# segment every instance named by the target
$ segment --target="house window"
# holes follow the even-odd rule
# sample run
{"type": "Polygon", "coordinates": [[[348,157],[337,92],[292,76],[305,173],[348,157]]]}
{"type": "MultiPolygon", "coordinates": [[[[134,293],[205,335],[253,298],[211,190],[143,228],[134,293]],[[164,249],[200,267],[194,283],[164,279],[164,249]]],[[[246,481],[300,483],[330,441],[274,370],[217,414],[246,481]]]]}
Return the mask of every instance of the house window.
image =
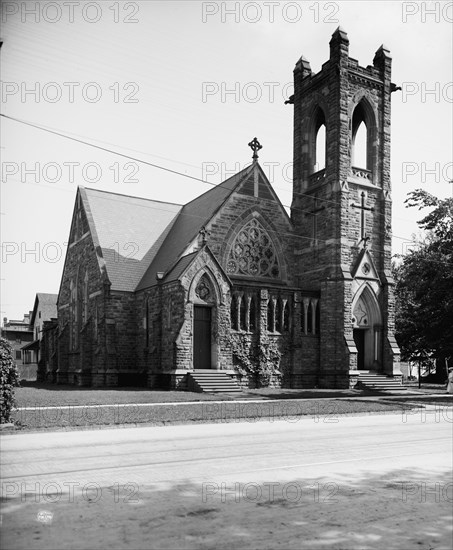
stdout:
{"type": "Polygon", "coordinates": [[[15,358],[16,360],[20,360],[22,359],[22,355],[21,350],[16,350],[15,353],[15,358]]]}

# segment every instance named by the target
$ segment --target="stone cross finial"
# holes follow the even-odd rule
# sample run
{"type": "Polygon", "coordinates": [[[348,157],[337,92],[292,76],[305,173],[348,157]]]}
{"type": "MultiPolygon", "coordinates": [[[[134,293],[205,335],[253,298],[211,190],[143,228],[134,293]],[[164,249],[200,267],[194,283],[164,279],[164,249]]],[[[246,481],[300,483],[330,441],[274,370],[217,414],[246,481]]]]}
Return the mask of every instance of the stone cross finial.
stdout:
{"type": "Polygon", "coordinates": [[[199,232],[203,246],[207,241],[207,237],[209,233],[205,226],[202,226],[202,227],[199,232]]]}
{"type": "Polygon", "coordinates": [[[254,161],[257,161],[258,157],[257,150],[258,152],[261,148],[262,150],[262,146],[259,142],[256,137],[247,145],[253,150],[253,157],[252,157],[254,161]]]}

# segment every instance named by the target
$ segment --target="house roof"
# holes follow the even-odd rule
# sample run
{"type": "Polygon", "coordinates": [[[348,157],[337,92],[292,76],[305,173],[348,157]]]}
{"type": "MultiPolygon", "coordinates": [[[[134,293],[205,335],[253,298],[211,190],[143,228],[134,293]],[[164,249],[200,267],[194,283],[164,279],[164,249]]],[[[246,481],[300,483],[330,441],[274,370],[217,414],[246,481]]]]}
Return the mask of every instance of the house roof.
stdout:
{"type": "Polygon", "coordinates": [[[193,241],[201,229],[213,216],[217,212],[232,193],[252,173],[254,164],[252,164],[225,181],[209,190],[183,207],[176,220],[139,284],[137,290],[146,288],[156,284],[156,274],[160,272],[164,273],[173,267],[189,244],[193,241]]]}
{"type": "Polygon", "coordinates": [[[86,210],[95,247],[99,246],[106,265],[107,274],[113,290],[134,291],[161,246],[182,206],[177,204],[163,202],[85,188],[80,188],[82,198],[86,210]]]}
{"type": "Polygon", "coordinates": [[[34,306],[30,321],[30,325],[33,326],[34,324],[39,304],[40,309],[44,312],[45,321],[53,317],[57,317],[57,306],[58,294],[44,293],[37,293],[35,299],[34,306]]]}

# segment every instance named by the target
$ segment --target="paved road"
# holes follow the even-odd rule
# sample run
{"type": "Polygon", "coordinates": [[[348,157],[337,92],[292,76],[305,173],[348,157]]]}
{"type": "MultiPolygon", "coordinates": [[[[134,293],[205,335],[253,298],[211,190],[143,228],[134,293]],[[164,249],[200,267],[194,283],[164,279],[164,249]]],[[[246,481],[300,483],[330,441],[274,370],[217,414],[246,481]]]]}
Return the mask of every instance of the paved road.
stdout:
{"type": "Polygon", "coordinates": [[[437,409],[430,414],[425,412],[401,415],[298,419],[293,422],[274,421],[131,428],[108,430],[7,435],[2,438],[2,548],[355,548],[448,549],[452,547],[452,412],[437,409]]]}

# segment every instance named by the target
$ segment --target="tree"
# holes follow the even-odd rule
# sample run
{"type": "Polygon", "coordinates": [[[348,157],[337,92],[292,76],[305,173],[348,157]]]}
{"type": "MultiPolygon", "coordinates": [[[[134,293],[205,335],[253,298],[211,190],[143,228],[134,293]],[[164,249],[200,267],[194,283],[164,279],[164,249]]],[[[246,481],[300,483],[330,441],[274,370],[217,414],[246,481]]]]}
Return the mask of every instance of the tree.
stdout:
{"type": "Polygon", "coordinates": [[[16,365],[12,356],[12,349],[9,343],[6,339],[0,337],[0,417],[1,423],[6,423],[10,422],[12,409],[15,405],[15,399],[14,395],[15,387],[19,386],[19,377],[16,365]]]}
{"type": "Polygon", "coordinates": [[[427,232],[425,240],[419,244],[419,248],[404,257],[401,264],[394,266],[394,274],[396,281],[396,336],[402,352],[402,359],[407,360],[429,355],[438,360],[453,356],[453,198],[440,199],[423,190],[418,189],[410,193],[406,203],[408,207],[433,208],[431,212],[418,222],[419,226],[427,232]]]}

